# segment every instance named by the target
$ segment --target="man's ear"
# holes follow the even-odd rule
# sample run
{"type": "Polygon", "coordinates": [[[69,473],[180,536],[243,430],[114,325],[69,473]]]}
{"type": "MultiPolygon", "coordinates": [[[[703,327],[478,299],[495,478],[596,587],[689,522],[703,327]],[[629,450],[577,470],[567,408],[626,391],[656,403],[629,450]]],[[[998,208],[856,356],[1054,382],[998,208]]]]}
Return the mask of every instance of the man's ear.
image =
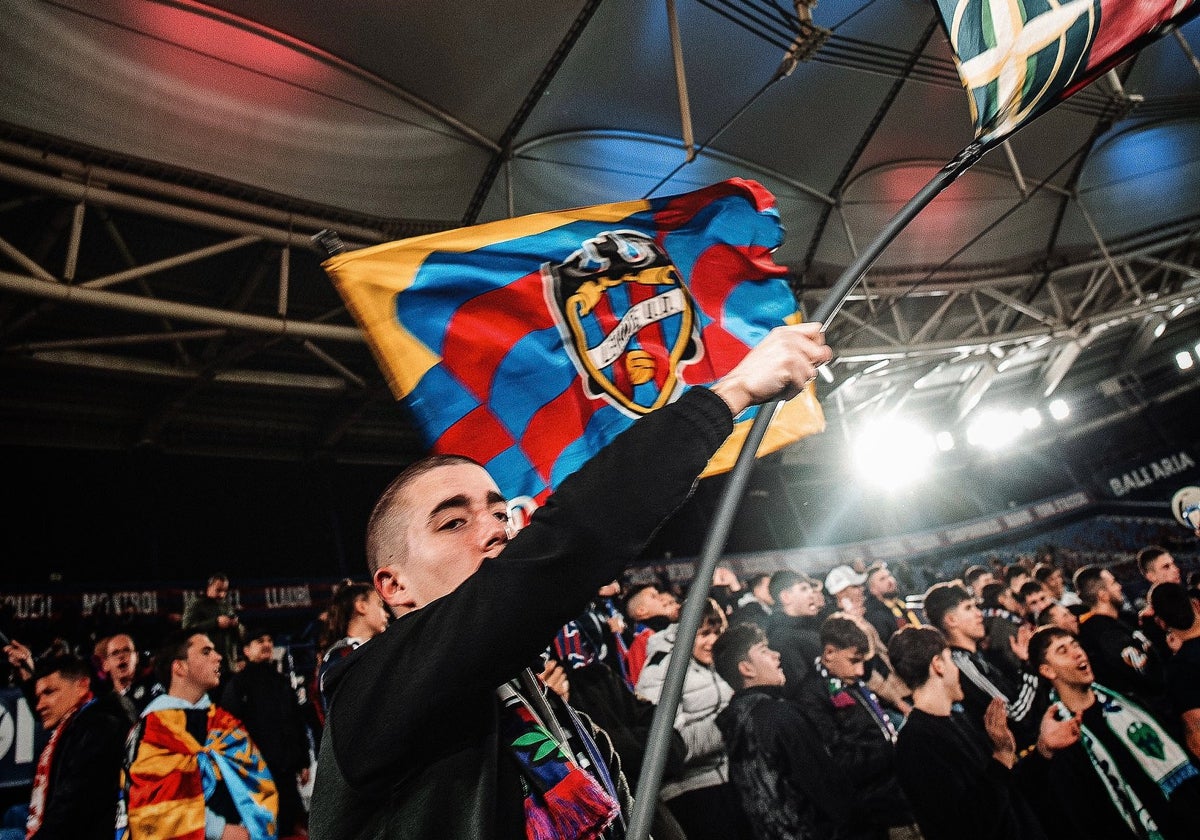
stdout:
{"type": "Polygon", "coordinates": [[[1038,674],[1043,678],[1050,682],[1057,678],[1057,673],[1052,666],[1044,662],[1038,667],[1038,674]]]}
{"type": "Polygon", "coordinates": [[[373,580],[374,586],[386,606],[397,616],[417,608],[414,595],[406,577],[394,566],[385,566],[376,571],[373,580]]]}
{"type": "Polygon", "coordinates": [[[930,670],[933,676],[939,679],[943,678],[945,675],[945,664],[941,652],[938,655],[932,658],[929,664],[930,670]]]}
{"type": "Polygon", "coordinates": [[[752,679],[756,674],[755,666],[749,660],[743,660],[738,662],[738,670],[744,680],[752,679]]]}

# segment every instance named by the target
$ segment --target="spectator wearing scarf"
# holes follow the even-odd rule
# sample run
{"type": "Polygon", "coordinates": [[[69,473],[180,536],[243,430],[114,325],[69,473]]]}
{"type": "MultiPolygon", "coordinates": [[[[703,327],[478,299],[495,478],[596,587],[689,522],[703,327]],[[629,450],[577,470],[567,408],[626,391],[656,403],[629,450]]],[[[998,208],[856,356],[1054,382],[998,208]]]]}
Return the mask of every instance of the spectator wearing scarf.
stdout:
{"type": "Polygon", "coordinates": [[[870,643],[866,634],[850,616],[835,612],[821,626],[822,654],[814,661],[812,670],[799,685],[795,697],[826,737],[832,761],[852,783],[853,791],[848,798],[857,805],[847,817],[839,837],[881,840],[885,838],[914,836],[914,818],[899,783],[893,748],[896,738],[896,729],[875,695],[862,681],[870,643]]]}
{"type": "Polygon", "coordinates": [[[1078,742],[1049,756],[1037,751],[1017,765],[1022,785],[1051,836],[1153,840],[1183,840],[1200,836],[1200,772],[1189,760],[1186,753],[1151,713],[1122,695],[1095,683],[1088,656],[1074,635],[1050,625],[1036,632],[1029,646],[1029,665],[1053,684],[1058,718],[1079,720],[1081,736],[1078,742]]]}
{"type": "Polygon", "coordinates": [[[53,733],[38,758],[25,835],[30,840],[72,840],[111,839],[116,810],[117,786],[124,740],[128,727],[120,707],[108,697],[97,701],[90,689],[90,670],[87,664],[75,656],[56,656],[40,660],[35,669],[36,709],[43,727],[53,733]]]}

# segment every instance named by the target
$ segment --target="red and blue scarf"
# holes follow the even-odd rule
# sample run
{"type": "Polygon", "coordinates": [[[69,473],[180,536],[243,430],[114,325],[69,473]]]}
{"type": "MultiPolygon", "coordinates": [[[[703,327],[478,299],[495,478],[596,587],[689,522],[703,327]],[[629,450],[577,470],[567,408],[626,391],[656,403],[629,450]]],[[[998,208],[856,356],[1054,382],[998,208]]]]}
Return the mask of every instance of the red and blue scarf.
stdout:
{"type": "Polygon", "coordinates": [[[500,735],[520,767],[525,798],[526,834],[528,840],[559,840],[563,838],[579,838],[583,840],[599,840],[621,813],[611,781],[593,740],[583,729],[580,720],[567,708],[575,734],[583,745],[586,756],[571,755],[569,746],[553,735],[542,722],[527,699],[507,684],[499,691],[501,702],[500,735]],[[595,778],[580,766],[582,758],[601,779],[595,778]]]}

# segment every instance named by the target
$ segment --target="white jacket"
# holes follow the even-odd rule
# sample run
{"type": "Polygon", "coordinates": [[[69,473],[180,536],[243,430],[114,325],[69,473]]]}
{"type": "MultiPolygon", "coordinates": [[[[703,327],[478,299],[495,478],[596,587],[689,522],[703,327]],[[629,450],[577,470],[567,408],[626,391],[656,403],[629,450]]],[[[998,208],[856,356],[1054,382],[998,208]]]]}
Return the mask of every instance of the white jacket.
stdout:
{"type": "MultiPolygon", "coordinates": [[[[730,702],[734,690],[712,669],[690,658],[674,726],[688,747],[682,776],[665,781],[661,790],[661,799],[668,800],[689,791],[717,785],[728,781],[728,760],[720,731],[716,724],[716,717],[730,702]]],[[[636,686],[637,693],[658,704],[675,642],[678,625],[673,624],[651,637],[647,645],[647,659],[636,686]]]]}

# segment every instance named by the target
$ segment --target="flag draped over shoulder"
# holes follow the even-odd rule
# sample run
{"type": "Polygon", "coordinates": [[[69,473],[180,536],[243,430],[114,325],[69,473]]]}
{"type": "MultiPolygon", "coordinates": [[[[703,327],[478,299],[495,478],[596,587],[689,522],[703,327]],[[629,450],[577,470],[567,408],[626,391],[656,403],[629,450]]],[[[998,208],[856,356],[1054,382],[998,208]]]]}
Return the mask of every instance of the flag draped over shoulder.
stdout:
{"type": "Polygon", "coordinates": [[[934,0],[954,53],[960,77],[969,94],[977,138],[986,143],[998,141],[1021,125],[1070,96],[1156,38],[1194,16],[1200,8],[1199,0],[934,0]]]}
{"type": "MultiPolygon", "coordinates": [[[[677,398],[688,387],[712,383],[731,369],[771,328],[800,320],[792,294],[771,254],[783,236],[773,196],[756,182],[734,179],[689,194],[525,216],[381,245],[332,257],[323,264],[362,328],[396,396],[406,401],[434,452],[466,454],[485,466],[508,497],[541,500],[564,478],[639,417],[677,398]]],[[[823,428],[823,418],[812,387],[782,407],[760,452],[771,451],[823,428]]],[[[730,469],[754,410],[739,418],[738,430],[709,466],[709,473],[730,469]]]]}

